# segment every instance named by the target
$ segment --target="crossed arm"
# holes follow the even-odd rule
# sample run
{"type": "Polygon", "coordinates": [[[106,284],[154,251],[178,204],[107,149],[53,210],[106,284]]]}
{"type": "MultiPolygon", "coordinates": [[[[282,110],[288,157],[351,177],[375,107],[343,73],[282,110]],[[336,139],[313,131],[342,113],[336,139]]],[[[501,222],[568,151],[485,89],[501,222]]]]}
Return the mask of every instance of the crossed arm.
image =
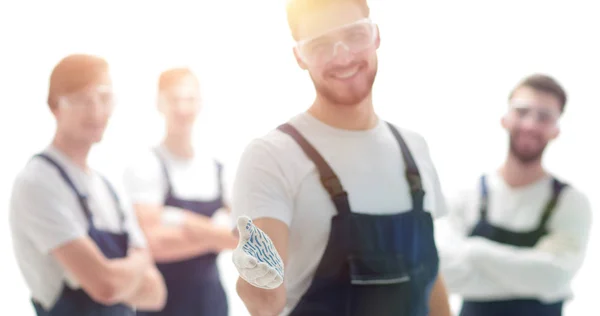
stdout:
{"type": "MultiPolygon", "coordinates": [[[[154,154],[132,167],[125,172],[124,179],[125,186],[129,192],[129,196],[133,203],[136,215],[149,245],[153,258],[160,263],[181,261],[207,253],[218,252],[228,249],[233,249],[237,244],[237,239],[232,233],[231,229],[215,223],[211,217],[204,216],[185,209],[163,205],[164,196],[166,192],[164,175],[160,164],[154,154]]],[[[226,205],[219,211],[228,212],[230,208],[226,205]]]]}
{"type": "Polygon", "coordinates": [[[552,296],[556,290],[564,288],[576,274],[583,261],[591,219],[591,211],[588,200],[581,194],[565,191],[548,225],[550,233],[541,239],[535,247],[527,248],[505,245],[479,237],[467,237],[468,225],[466,225],[462,209],[457,209],[437,227],[441,234],[438,239],[443,272],[452,291],[468,298],[481,298],[488,299],[514,296],[527,297],[539,297],[552,296]]]}
{"type": "Polygon", "coordinates": [[[230,229],[216,225],[212,222],[211,218],[185,210],[173,208],[165,209],[162,205],[146,204],[135,204],[134,206],[142,229],[148,241],[152,255],[157,262],[172,262],[194,257],[205,253],[221,251],[227,249],[234,249],[237,245],[237,238],[230,229]],[[165,223],[163,216],[174,216],[179,223],[172,225],[165,223]]]}
{"type": "MultiPolygon", "coordinates": [[[[52,173],[44,177],[26,178],[16,181],[11,202],[13,221],[20,224],[15,229],[28,228],[22,231],[33,243],[36,251],[53,256],[70,276],[74,278],[84,291],[96,301],[108,305],[122,303],[148,310],[159,310],[165,305],[166,291],[163,279],[155,267],[147,251],[142,249],[129,249],[127,256],[119,259],[108,259],[88,235],[85,229],[78,225],[78,220],[74,212],[62,199],[64,187],[57,185],[62,180],[52,173]]],[[[129,229],[131,236],[135,236],[135,229],[129,229]]],[[[138,240],[138,245],[143,245],[142,241],[138,240]]],[[[135,223],[134,220],[127,223],[135,223]]]]}
{"type": "Polygon", "coordinates": [[[55,249],[51,253],[69,274],[75,278],[85,292],[97,302],[107,305],[123,303],[145,310],[159,310],[163,308],[166,301],[166,290],[164,281],[154,265],[148,251],[141,249],[131,248],[126,258],[116,259],[107,259],[93,241],[87,236],[69,242],[55,249]]]}

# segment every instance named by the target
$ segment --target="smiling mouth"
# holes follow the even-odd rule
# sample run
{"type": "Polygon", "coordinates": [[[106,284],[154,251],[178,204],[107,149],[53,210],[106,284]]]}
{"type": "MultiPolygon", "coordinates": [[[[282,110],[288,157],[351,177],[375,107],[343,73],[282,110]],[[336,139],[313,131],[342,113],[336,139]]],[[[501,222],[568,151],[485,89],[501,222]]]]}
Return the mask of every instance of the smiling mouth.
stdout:
{"type": "Polygon", "coordinates": [[[346,67],[342,69],[337,70],[333,72],[332,72],[331,76],[336,79],[346,80],[355,76],[361,69],[361,65],[355,64],[357,65],[355,65],[351,67],[346,67]]]}

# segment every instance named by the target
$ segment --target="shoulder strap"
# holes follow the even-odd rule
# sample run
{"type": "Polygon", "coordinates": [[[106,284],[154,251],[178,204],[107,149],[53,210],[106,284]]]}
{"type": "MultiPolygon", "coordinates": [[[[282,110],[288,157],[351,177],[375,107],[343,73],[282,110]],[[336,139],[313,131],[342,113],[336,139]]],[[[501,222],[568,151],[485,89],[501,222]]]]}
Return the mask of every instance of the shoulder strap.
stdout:
{"type": "Polygon", "coordinates": [[[488,206],[489,197],[488,192],[488,188],[485,174],[483,174],[480,178],[480,219],[485,220],[487,220],[488,206]]]}
{"type": "Polygon", "coordinates": [[[162,155],[156,147],[153,151],[157,158],[161,166],[162,172],[163,170],[163,175],[165,179],[167,188],[167,196],[171,195],[172,193],[172,185],[170,175],[168,171],[167,165],[165,160],[162,155]]]}
{"type": "Polygon", "coordinates": [[[44,153],[40,153],[33,156],[38,157],[44,160],[50,164],[55,167],[60,174],[62,178],[72,191],[77,197],[80,205],[89,224],[93,225],[92,215],[87,202],[87,196],[81,193],[76,187],[71,179],[68,175],[63,167],[56,161],[48,155],[44,153]]]}
{"type": "Polygon", "coordinates": [[[215,160],[215,164],[217,169],[217,173],[218,189],[219,195],[221,200],[223,200],[224,189],[223,182],[223,166],[219,161],[215,160]]]}
{"type": "Polygon", "coordinates": [[[326,161],[318,152],[301,134],[297,129],[288,123],[278,126],[278,129],[284,133],[292,137],[308,157],[315,165],[319,173],[321,182],[323,186],[326,190],[334,203],[337,211],[340,214],[350,213],[351,212],[347,193],[343,187],[338,177],[326,161]]]}
{"type": "Polygon", "coordinates": [[[422,184],[422,179],[416,163],[404,139],[398,130],[393,124],[386,122],[393,135],[400,147],[405,166],[405,175],[410,187],[414,210],[423,210],[424,195],[425,193],[422,184]]]}
{"type": "Polygon", "coordinates": [[[123,231],[126,231],[126,217],[122,206],[120,200],[116,191],[112,185],[108,180],[107,178],[102,175],[100,175],[100,176],[106,185],[112,197],[116,207],[118,214],[121,227],[123,231]]]}
{"type": "Polygon", "coordinates": [[[545,206],[543,214],[539,223],[538,229],[545,229],[548,221],[553,213],[553,212],[556,207],[559,198],[564,188],[568,186],[568,184],[564,183],[557,179],[558,178],[553,177],[552,182],[552,194],[551,198],[545,206]]]}

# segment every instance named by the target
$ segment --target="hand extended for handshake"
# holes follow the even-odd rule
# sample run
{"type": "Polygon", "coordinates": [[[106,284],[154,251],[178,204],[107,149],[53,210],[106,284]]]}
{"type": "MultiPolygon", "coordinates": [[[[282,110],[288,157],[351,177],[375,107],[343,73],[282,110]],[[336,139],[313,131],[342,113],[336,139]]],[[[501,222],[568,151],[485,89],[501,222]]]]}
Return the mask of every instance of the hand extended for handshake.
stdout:
{"type": "Polygon", "coordinates": [[[282,260],[269,237],[264,232],[254,225],[251,219],[244,216],[240,216],[237,221],[237,225],[239,233],[239,242],[237,247],[233,252],[233,262],[237,269],[242,279],[256,287],[264,289],[274,289],[278,287],[282,284],[284,275],[284,268],[282,260]]]}

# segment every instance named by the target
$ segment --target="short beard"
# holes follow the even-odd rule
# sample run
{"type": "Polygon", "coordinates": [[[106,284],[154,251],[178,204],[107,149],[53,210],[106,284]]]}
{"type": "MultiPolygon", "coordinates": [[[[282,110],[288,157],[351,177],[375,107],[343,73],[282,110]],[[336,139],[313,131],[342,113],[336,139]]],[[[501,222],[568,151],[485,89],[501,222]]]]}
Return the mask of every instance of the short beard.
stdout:
{"type": "Polygon", "coordinates": [[[374,82],[376,77],[377,72],[377,68],[375,64],[375,68],[367,74],[367,83],[368,88],[364,92],[354,91],[342,95],[338,93],[333,89],[329,88],[326,84],[318,84],[311,75],[315,88],[319,95],[329,103],[338,105],[347,106],[351,106],[359,104],[361,102],[371,94],[374,82]]]}
{"type": "Polygon", "coordinates": [[[509,146],[511,155],[515,157],[518,161],[524,165],[526,165],[534,163],[540,161],[545,150],[547,146],[543,146],[541,149],[536,152],[531,153],[527,153],[519,152],[515,145],[515,141],[513,140],[513,136],[510,137],[509,146]]]}

